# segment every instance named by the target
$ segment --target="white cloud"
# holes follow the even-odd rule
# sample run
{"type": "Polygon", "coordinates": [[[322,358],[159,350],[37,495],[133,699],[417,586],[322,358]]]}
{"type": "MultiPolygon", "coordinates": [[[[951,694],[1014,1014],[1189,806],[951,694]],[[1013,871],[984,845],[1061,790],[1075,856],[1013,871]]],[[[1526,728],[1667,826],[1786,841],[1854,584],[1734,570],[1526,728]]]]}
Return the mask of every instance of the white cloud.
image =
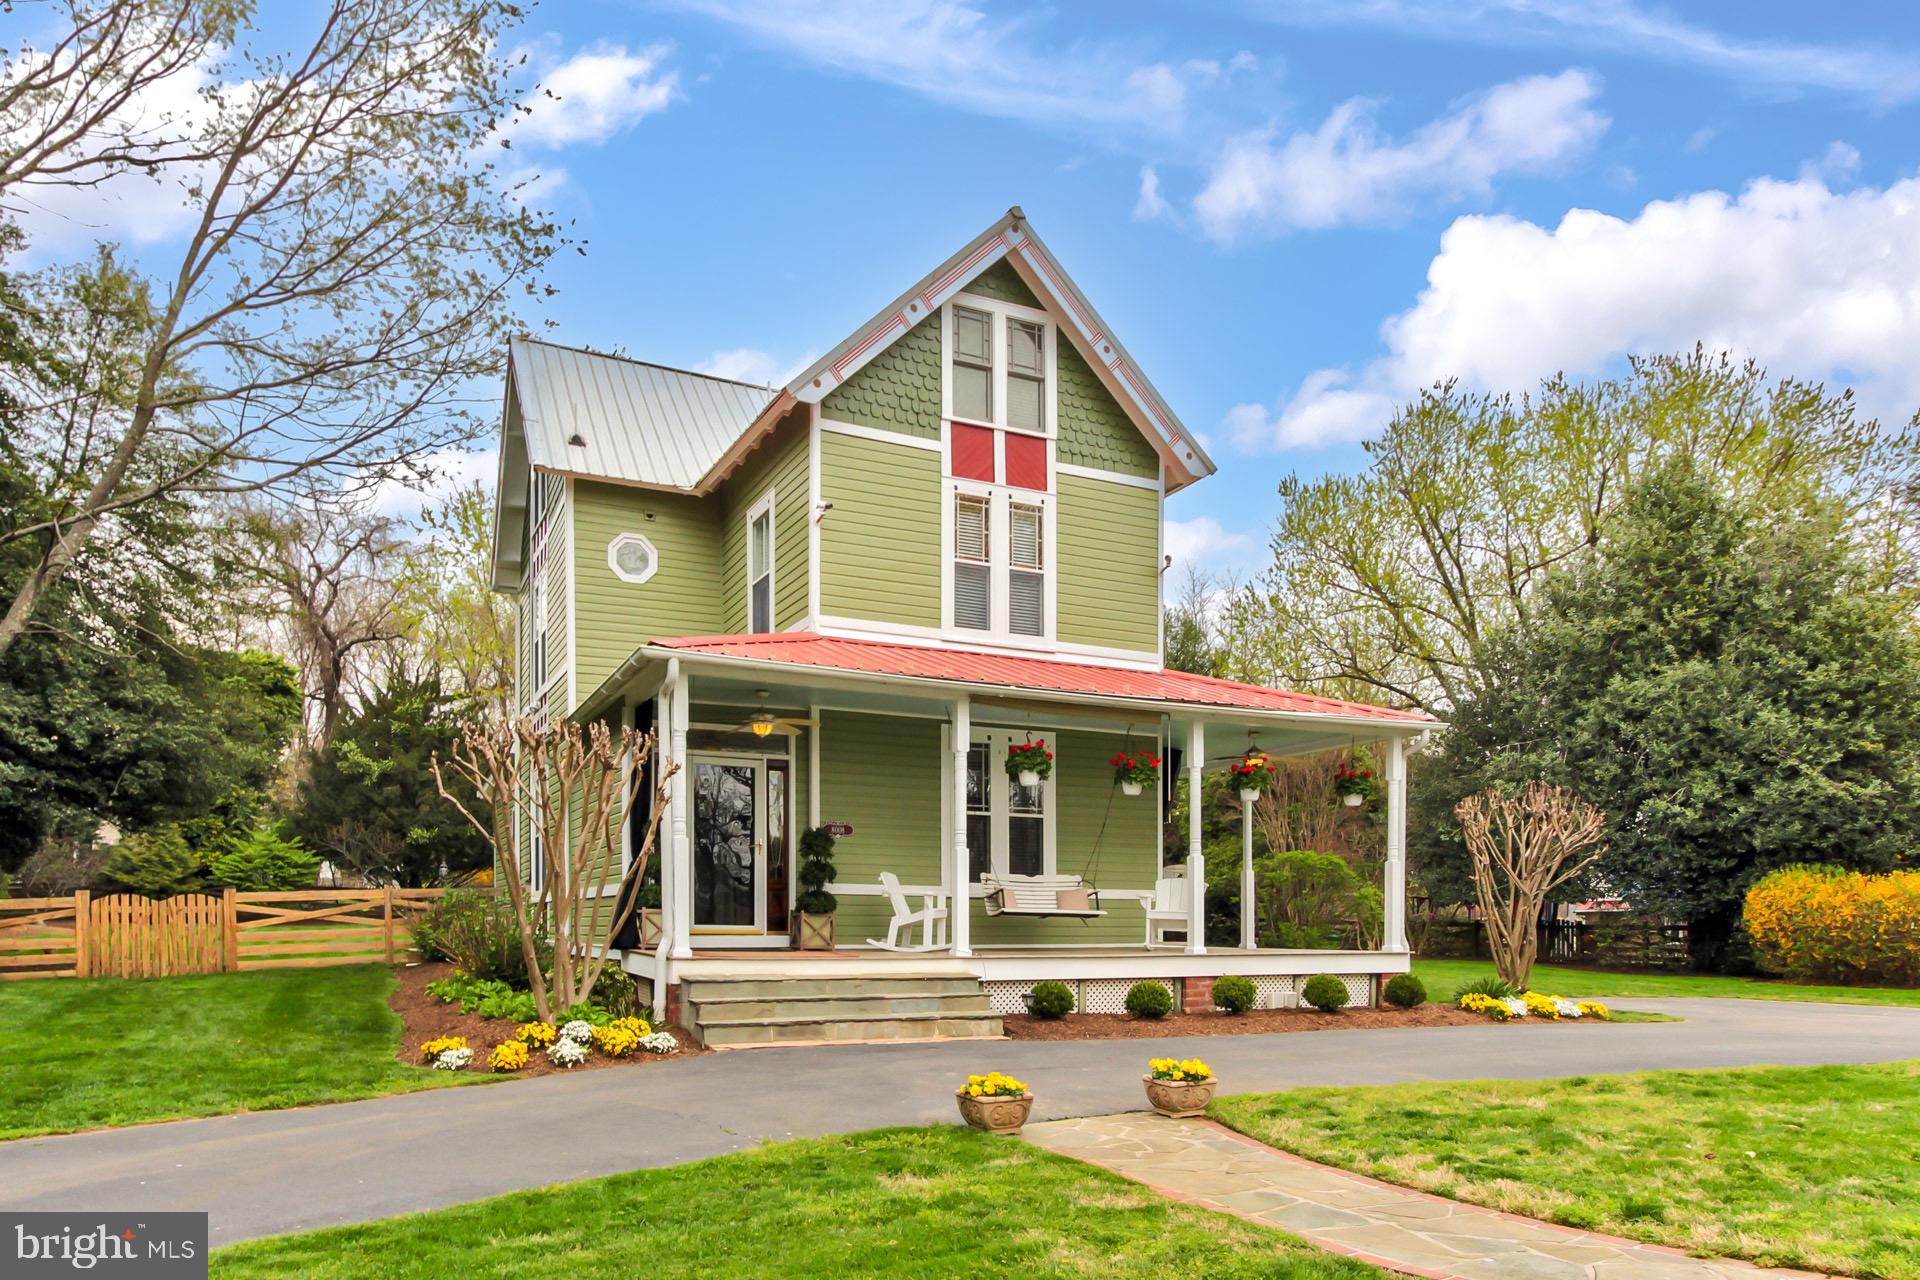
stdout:
{"type": "Polygon", "coordinates": [[[512,129],[515,142],[552,147],[603,142],[649,115],[662,111],[678,96],[678,74],[662,68],[671,47],[661,43],[631,53],[625,45],[598,43],[542,70],[538,85],[522,103],[527,109],[512,129]]]}
{"type": "MultiPolygon", "coordinates": [[[[1121,126],[1163,135],[1182,126],[1190,84],[1222,78],[1217,63],[1211,76],[1195,64],[1145,63],[1116,48],[1080,41],[1063,44],[1044,41],[1036,29],[1042,16],[1035,12],[1000,18],[965,0],[667,0],[677,6],[730,25],[767,47],[790,52],[818,65],[861,76],[976,113],[1058,126],[1121,126]]],[[[1231,69],[1245,69],[1236,56],[1231,69]]]]}
{"type": "Polygon", "coordinates": [[[1164,526],[1163,543],[1166,554],[1172,558],[1172,566],[1163,579],[1181,579],[1189,566],[1216,577],[1238,577],[1258,547],[1253,534],[1225,529],[1214,517],[1201,516],[1190,520],[1167,520],[1164,526]]]}
{"type": "Polygon", "coordinates": [[[810,351],[795,361],[785,361],[765,351],[748,347],[740,347],[717,351],[696,366],[695,371],[716,377],[765,386],[780,387],[789,382],[817,358],[817,353],[810,351]]]}
{"type": "Polygon", "coordinates": [[[1240,447],[1279,447],[1361,437],[1378,432],[1398,404],[1437,380],[1456,378],[1470,388],[1520,392],[1557,371],[1582,378],[1602,373],[1626,354],[1681,351],[1701,341],[1710,349],[1754,356],[1776,373],[1852,384],[1867,412],[1904,421],[1920,399],[1920,178],[1839,192],[1812,171],[1791,181],[1757,179],[1736,197],[1717,191],[1649,203],[1631,220],[1576,208],[1552,228],[1508,216],[1462,216],[1443,235],[1419,299],[1381,326],[1385,352],[1357,373],[1321,369],[1273,408],[1239,405],[1229,419],[1240,447]]]}
{"type": "Polygon", "coordinates": [[[1161,194],[1159,178],[1154,166],[1142,166],[1139,178],[1139,190],[1133,213],[1134,220],[1145,221],[1154,220],[1167,216],[1171,211],[1169,204],[1161,194]]]}
{"type": "Polygon", "coordinates": [[[1507,173],[1547,171],[1586,151],[1607,127],[1608,119],[1593,107],[1600,85],[1592,73],[1572,68],[1554,76],[1532,76],[1497,86],[1399,140],[1383,137],[1374,126],[1374,104],[1357,98],[1338,106],[1316,130],[1283,136],[1269,128],[1230,141],[1193,204],[1202,228],[1217,240],[1228,241],[1248,232],[1276,233],[1389,218],[1417,199],[1486,197],[1495,178],[1507,173]]]}
{"type": "Polygon", "coordinates": [[[1368,25],[1435,38],[1488,44],[1574,46],[1622,52],[1656,60],[1701,67],[1750,84],[1782,90],[1820,90],[1860,96],[1883,108],[1920,98],[1920,57],[1878,46],[1822,44],[1776,38],[1754,39],[1728,35],[1625,0],[1293,0],[1291,4],[1250,6],[1249,12],[1273,22],[1306,25],[1368,25]]]}

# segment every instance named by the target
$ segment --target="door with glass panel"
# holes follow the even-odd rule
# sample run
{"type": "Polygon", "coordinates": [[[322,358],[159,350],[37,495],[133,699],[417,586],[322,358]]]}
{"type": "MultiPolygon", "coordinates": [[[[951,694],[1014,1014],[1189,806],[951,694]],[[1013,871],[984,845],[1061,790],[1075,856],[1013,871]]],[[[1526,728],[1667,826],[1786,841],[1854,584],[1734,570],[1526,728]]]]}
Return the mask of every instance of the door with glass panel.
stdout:
{"type": "Polygon", "coordinates": [[[766,833],[765,764],[760,760],[695,756],[690,759],[692,803],[693,929],[712,932],[759,932],[766,927],[765,893],[767,844],[766,833]]]}

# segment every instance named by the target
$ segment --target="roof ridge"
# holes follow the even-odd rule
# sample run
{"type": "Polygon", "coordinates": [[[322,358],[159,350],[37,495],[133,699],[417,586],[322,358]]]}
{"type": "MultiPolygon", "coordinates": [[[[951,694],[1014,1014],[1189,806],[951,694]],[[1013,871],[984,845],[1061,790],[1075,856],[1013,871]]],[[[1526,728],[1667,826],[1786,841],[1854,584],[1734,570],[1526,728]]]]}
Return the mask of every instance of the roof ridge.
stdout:
{"type": "Polygon", "coordinates": [[[777,395],[780,388],[771,385],[752,382],[679,367],[627,355],[603,351],[579,345],[556,342],[530,335],[515,335],[516,340],[601,358],[639,365],[664,371],[749,388],[777,395]]]}

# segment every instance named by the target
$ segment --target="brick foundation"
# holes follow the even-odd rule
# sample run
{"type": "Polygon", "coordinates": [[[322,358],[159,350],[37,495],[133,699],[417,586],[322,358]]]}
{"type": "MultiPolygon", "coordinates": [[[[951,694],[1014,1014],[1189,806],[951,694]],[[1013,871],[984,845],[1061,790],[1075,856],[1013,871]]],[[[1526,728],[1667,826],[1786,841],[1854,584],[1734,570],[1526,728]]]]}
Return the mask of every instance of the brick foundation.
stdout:
{"type": "Polygon", "coordinates": [[[1212,993],[1214,977],[1186,977],[1181,981],[1183,1013],[1191,1014],[1207,1012],[1213,1008],[1212,993]]]}

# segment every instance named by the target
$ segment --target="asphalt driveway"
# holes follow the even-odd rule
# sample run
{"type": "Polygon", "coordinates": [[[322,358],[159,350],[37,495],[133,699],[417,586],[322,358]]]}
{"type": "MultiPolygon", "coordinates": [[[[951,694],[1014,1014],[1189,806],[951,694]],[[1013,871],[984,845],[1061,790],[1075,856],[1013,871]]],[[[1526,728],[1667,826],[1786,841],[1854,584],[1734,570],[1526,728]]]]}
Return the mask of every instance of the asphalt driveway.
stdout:
{"type": "Polygon", "coordinates": [[[1631,999],[1626,1006],[1677,1014],[1683,1023],[1439,1027],[1102,1042],[962,1042],[739,1051],[659,1064],[330,1105],[0,1143],[0,1210],[210,1210],[213,1244],[434,1208],[519,1189],[714,1156],[770,1140],[955,1119],[951,1089],[968,1071],[1005,1070],[1029,1082],[1038,1096],[1035,1119],[1058,1119],[1142,1108],[1139,1076],[1145,1059],[1171,1053],[1208,1059],[1228,1092],[1441,1079],[1543,1077],[1653,1069],[1861,1063],[1920,1057],[1920,1009],[1712,999],[1631,999]]]}

